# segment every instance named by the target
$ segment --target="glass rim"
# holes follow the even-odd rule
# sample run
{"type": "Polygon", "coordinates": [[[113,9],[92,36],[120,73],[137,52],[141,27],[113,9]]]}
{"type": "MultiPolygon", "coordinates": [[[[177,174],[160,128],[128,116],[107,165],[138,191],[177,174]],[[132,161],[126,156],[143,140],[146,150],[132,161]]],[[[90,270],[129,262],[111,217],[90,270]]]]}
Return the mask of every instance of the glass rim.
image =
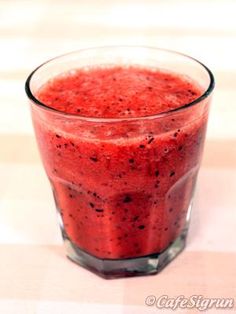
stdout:
{"type": "Polygon", "coordinates": [[[121,45],[112,45],[108,46],[100,46],[81,49],[59,55],[44,62],[34,69],[27,78],[25,84],[25,91],[30,101],[45,110],[64,116],[76,118],[81,120],[99,122],[107,122],[130,121],[148,119],[159,118],[179,112],[188,108],[196,105],[201,102],[209,96],[212,92],[215,86],[215,81],[214,76],[210,69],[200,61],[186,54],[173,50],[162,48],[155,47],[151,46],[121,45]],[[34,95],[31,90],[30,86],[31,80],[38,70],[52,61],[71,55],[93,50],[100,49],[108,49],[110,48],[114,49],[119,48],[124,48],[144,49],[160,51],[164,53],[167,53],[184,57],[193,61],[199,64],[207,73],[209,77],[209,85],[201,95],[194,100],[188,103],[176,108],[161,112],[161,113],[154,114],[135,117],[103,117],[85,116],[79,115],[75,113],[68,113],[51,107],[38,100],[34,95]]]}

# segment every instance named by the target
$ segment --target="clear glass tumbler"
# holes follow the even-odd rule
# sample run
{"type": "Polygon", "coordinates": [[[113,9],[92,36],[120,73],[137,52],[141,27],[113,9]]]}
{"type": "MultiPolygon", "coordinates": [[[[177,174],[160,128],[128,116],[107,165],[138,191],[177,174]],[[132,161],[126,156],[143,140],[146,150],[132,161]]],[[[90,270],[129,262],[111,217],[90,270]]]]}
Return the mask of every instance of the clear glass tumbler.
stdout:
{"type": "Polygon", "coordinates": [[[110,278],[153,274],[158,272],[184,249],[188,228],[193,195],[203,149],[208,117],[209,106],[215,80],[209,69],[197,60],[182,54],[161,49],[144,47],[122,47],[105,47],[82,50],[58,57],[45,63],[32,72],[26,82],[26,92],[30,101],[33,122],[36,136],[43,163],[53,191],[63,237],[68,257],[73,261],[105,278],[110,278]],[[135,118],[96,118],[63,113],[49,107],[38,100],[36,95],[40,87],[52,78],[63,72],[83,67],[102,65],[131,65],[162,69],[190,77],[201,86],[203,93],[196,100],[181,107],[164,113],[135,118]]]}

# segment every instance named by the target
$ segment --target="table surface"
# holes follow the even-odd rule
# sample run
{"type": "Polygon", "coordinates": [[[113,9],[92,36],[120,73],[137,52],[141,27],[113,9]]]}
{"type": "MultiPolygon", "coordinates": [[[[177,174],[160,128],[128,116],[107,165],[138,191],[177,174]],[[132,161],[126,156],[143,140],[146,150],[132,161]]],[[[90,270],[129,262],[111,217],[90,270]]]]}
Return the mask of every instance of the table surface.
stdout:
{"type": "MultiPolygon", "coordinates": [[[[145,298],[149,295],[159,296],[167,295],[171,298],[181,295],[188,297],[192,295],[215,298],[234,298],[236,303],[236,125],[236,91],[235,87],[236,77],[236,26],[235,19],[236,1],[181,1],[147,0],[143,1],[121,0],[54,1],[46,0],[22,1],[0,1],[0,102],[1,106],[0,125],[0,281],[0,313],[6,314],[39,313],[136,313],[156,313],[160,311],[154,306],[145,306],[145,298]],[[56,55],[81,48],[113,44],[132,44],[158,46],[176,50],[192,55],[207,64],[215,74],[217,84],[212,105],[204,156],[198,182],[187,248],[183,253],[158,275],[146,277],[106,281],[74,264],[66,259],[58,226],[51,192],[48,181],[42,167],[34,139],[30,116],[24,89],[24,81],[31,70],[44,61],[56,55]]],[[[198,313],[197,309],[185,310],[177,309],[176,313],[198,313]]],[[[225,309],[218,313],[229,311],[225,309]]],[[[215,309],[208,311],[215,313],[215,309]]]]}

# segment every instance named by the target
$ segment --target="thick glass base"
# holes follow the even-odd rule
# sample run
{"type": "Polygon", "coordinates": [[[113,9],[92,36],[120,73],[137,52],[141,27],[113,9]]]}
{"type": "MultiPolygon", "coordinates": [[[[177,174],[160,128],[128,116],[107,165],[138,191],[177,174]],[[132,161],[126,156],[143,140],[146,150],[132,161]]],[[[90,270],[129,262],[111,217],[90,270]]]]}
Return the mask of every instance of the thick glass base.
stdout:
{"type": "Polygon", "coordinates": [[[65,237],[64,240],[68,258],[74,262],[87,269],[106,279],[119,278],[124,277],[139,276],[150,275],[158,273],[184,249],[186,241],[187,229],[185,229],[178,237],[174,242],[170,244],[168,248],[161,253],[149,255],[141,257],[134,258],[120,259],[101,259],[89,254],[82,250],[72,243],[71,243],[69,239],[65,237]]]}

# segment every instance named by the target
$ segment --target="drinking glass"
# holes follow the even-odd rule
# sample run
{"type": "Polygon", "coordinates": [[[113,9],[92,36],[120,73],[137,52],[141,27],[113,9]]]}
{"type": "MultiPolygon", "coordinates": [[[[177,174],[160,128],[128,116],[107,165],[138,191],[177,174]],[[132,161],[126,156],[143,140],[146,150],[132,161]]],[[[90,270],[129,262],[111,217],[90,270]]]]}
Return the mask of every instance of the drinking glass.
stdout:
{"type": "Polygon", "coordinates": [[[200,62],[186,55],[162,49],[146,47],[119,47],[94,48],[77,51],[53,59],[43,64],[31,73],[26,82],[26,92],[30,102],[34,129],[43,164],[52,188],[67,255],[72,261],[106,278],[146,275],[157,273],[179,254],[185,246],[191,211],[194,190],[203,150],[211,96],[214,86],[214,79],[210,70],[200,62]],[[192,80],[202,89],[202,95],[190,103],[186,103],[181,107],[161,113],[140,117],[108,118],[89,117],[61,112],[39,101],[37,94],[40,88],[50,80],[60,74],[74,69],[114,65],[125,66],[137,66],[174,73],[192,80]]]}

